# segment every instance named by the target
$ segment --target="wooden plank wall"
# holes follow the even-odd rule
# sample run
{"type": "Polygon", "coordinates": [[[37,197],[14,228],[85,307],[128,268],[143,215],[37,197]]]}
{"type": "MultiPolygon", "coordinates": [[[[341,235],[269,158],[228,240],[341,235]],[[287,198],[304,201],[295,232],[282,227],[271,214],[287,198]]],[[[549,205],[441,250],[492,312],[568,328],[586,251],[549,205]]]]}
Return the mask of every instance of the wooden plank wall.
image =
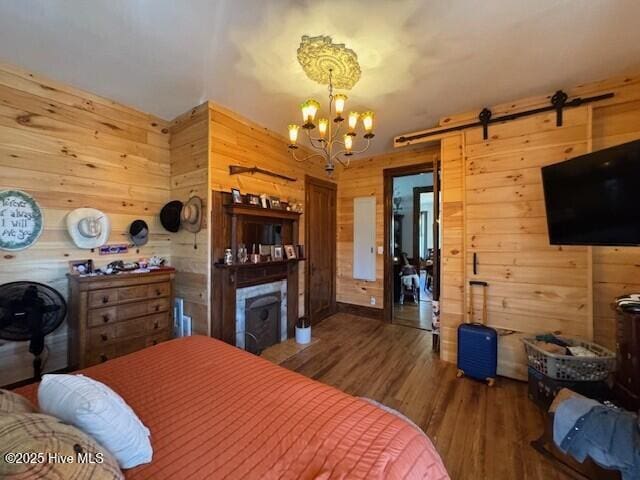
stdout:
{"type": "MultiPolygon", "coordinates": [[[[542,186],[541,167],[585,153],[589,150],[590,130],[590,107],[582,107],[565,111],[563,127],[556,127],[555,113],[542,114],[492,126],[489,140],[483,140],[481,128],[465,130],[465,205],[466,279],[488,281],[488,324],[494,327],[528,333],[557,330],[569,335],[589,338],[591,322],[589,308],[590,285],[588,251],[587,247],[553,246],[549,244],[542,186]],[[472,260],[474,252],[478,259],[478,275],[473,275],[472,260]]],[[[481,292],[476,291],[474,307],[475,315],[472,321],[480,321],[482,313],[481,292]]]]}
{"type": "Polygon", "coordinates": [[[376,281],[353,280],[353,198],[364,196],[376,196],[376,245],[383,246],[384,240],[383,169],[434,161],[440,154],[439,147],[435,145],[411,150],[401,151],[354,160],[347,169],[340,168],[338,187],[337,220],[338,225],[337,236],[337,301],[345,303],[382,309],[384,305],[383,284],[384,255],[376,255],[376,281]],[[370,297],[376,297],[376,306],[370,305],[370,297]]]}
{"type": "MultiPolygon", "coordinates": [[[[127,242],[126,233],[131,222],[139,217],[150,225],[151,234],[149,244],[139,249],[133,249],[117,259],[133,260],[153,255],[170,256],[170,239],[157,220],[157,213],[169,197],[169,134],[167,122],[106,99],[49,80],[10,65],[0,65],[0,189],[21,189],[32,195],[42,206],[45,226],[43,234],[35,245],[21,252],[0,252],[0,284],[21,280],[38,281],[51,286],[67,297],[67,281],[68,261],[90,258],[99,266],[109,263],[115,257],[101,257],[95,252],[77,249],[66,232],[65,217],[70,210],[80,207],[96,207],[109,215],[112,224],[111,243],[127,242]]],[[[32,377],[31,356],[28,352],[28,342],[0,342],[0,386],[32,377]]],[[[66,324],[45,339],[50,354],[44,370],[50,371],[66,366],[66,324]]]]}
{"type": "MultiPolygon", "coordinates": [[[[640,247],[593,247],[594,309],[594,331],[596,341],[612,349],[615,349],[615,314],[610,305],[614,298],[623,294],[640,292],[640,247]]],[[[620,94],[618,98],[621,102],[593,109],[593,151],[640,139],[640,83],[634,78],[635,82],[628,82],[626,87],[619,90],[620,94]]]]}
{"type": "MultiPolygon", "coordinates": [[[[614,98],[584,108],[566,110],[564,128],[555,128],[555,115],[542,115],[490,126],[490,140],[482,142],[480,129],[465,130],[462,142],[454,136],[442,139],[443,185],[443,292],[441,300],[442,322],[442,358],[451,361],[456,359],[455,330],[467,310],[465,284],[472,277],[472,252],[479,252],[479,278],[491,282],[490,315],[492,324],[526,332],[560,329],[570,334],[589,336],[592,329],[595,341],[614,349],[614,314],[610,307],[612,300],[623,293],[640,291],[640,248],[626,247],[606,248],[552,247],[548,244],[544,206],[538,169],[543,165],[640,138],[640,76],[625,76],[579,86],[567,90],[571,97],[613,92],[614,98]],[[459,244],[459,224],[447,225],[448,198],[453,203],[464,192],[462,213],[466,260],[462,268],[450,254],[459,244]],[[464,181],[460,181],[456,173],[456,148],[461,148],[465,169],[464,181]],[[593,326],[589,322],[591,308],[593,312],[593,326]]],[[[548,104],[549,96],[538,96],[490,107],[495,115],[511,113],[548,104]]],[[[476,120],[477,110],[442,118],[440,125],[450,125],[476,120]]],[[[480,313],[479,295],[475,310],[480,313]]]]}
{"type": "Polygon", "coordinates": [[[441,220],[442,230],[441,261],[441,294],[440,298],[441,322],[441,359],[455,363],[457,350],[457,326],[464,321],[465,304],[464,273],[465,275],[464,220],[464,138],[462,134],[457,134],[441,140],[441,180],[442,202],[441,220]]]}
{"type": "Polygon", "coordinates": [[[199,196],[203,201],[203,217],[202,230],[196,234],[183,230],[171,235],[171,264],[176,268],[175,291],[176,296],[184,299],[184,313],[192,317],[193,333],[206,335],[210,334],[210,310],[209,306],[210,290],[210,237],[209,223],[210,219],[209,158],[209,107],[207,102],[177,117],[171,123],[171,199],[185,202],[194,196],[199,196]]]}
{"type": "MultiPolygon", "coordinates": [[[[221,106],[209,102],[209,116],[210,152],[211,158],[209,166],[210,189],[229,192],[231,188],[238,188],[242,194],[250,193],[258,195],[264,193],[270,196],[278,196],[282,200],[304,204],[305,198],[305,175],[310,175],[322,179],[327,179],[323,166],[323,162],[317,158],[304,162],[297,162],[290,155],[287,147],[288,143],[286,138],[259,125],[221,106]],[[296,181],[289,181],[260,174],[246,175],[229,175],[229,165],[239,165],[247,167],[258,167],[296,178],[296,181]]],[[[299,271],[299,296],[300,316],[304,311],[304,280],[306,264],[302,261],[299,271]]],[[[305,213],[300,218],[300,230],[299,235],[300,243],[304,245],[305,223],[305,213]]],[[[309,153],[303,147],[296,151],[301,157],[309,153]]]]}

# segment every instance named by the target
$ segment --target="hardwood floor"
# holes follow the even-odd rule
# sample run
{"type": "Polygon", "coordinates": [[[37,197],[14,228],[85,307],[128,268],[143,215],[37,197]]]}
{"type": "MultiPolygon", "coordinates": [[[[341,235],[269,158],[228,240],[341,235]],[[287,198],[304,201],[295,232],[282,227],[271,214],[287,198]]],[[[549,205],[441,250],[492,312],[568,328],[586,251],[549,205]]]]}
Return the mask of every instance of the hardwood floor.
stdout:
{"type": "Polygon", "coordinates": [[[427,433],[440,453],[452,479],[496,480],[537,479],[551,480],[569,478],[553,466],[528,444],[542,433],[542,414],[527,397],[526,384],[501,378],[493,388],[466,378],[457,379],[455,365],[440,361],[431,349],[431,333],[346,314],[337,314],[323,321],[312,330],[317,342],[285,361],[281,365],[309,377],[334,386],[350,394],[375,399],[407,415],[427,433]]]}

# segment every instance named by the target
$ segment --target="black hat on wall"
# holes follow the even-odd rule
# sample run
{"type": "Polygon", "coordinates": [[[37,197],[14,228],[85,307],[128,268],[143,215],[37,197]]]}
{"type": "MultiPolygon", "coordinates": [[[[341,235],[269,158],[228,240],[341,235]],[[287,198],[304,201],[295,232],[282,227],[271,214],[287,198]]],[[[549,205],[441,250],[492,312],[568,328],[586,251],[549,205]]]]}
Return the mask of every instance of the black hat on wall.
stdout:
{"type": "Polygon", "coordinates": [[[142,246],[146,244],[148,240],[149,229],[147,223],[143,220],[136,220],[129,226],[129,235],[132,243],[136,246],[142,246]]]}
{"type": "Polygon", "coordinates": [[[180,227],[180,216],[183,206],[183,202],[175,200],[168,203],[161,209],[160,216],[160,220],[163,227],[170,232],[177,232],[180,227]]]}

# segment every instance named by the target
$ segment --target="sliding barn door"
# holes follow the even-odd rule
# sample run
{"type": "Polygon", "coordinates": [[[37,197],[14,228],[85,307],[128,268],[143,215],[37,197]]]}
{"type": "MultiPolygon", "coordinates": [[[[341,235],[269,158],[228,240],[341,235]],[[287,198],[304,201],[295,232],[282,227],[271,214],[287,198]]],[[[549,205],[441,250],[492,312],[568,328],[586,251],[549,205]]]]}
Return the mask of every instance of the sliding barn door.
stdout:
{"type": "MultiPolygon", "coordinates": [[[[466,310],[469,302],[468,280],[488,281],[488,325],[530,333],[559,330],[565,334],[592,337],[592,319],[590,250],[586,247],[562,247],[549,245],[540,168],[588,152],[590,147],[590,108],[582,107],[564,111],[563,127],[557,127],[555,112],[489,126],[489,140],[483,140],[481,128],[466,130],[464,137],[465,165],[464,187],[465,195],[465,284],[466,310]],[[474,274],[474,253],[477,261],[474,274]]],[[[473,320],[479,321],[482,314],[481,291],[476,291],[473,320]]]]}

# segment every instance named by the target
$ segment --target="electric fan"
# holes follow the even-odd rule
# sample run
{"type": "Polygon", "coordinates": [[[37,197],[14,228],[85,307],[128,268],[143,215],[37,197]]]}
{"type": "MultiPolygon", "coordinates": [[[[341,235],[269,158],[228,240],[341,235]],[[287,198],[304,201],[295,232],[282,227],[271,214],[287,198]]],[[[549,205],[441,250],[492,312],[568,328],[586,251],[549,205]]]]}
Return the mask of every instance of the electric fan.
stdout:
{"type": "Polygon", "coordinates": [[[40,380],[42,369],[42,360],[40,356],[44,348],[44,338],[60,326],[67,314],[67,306],[65,300],[59,292],[48,286],[40,283],[24,281],[20,281],[0,285],[0,339],[12,341],[29,341],[29,351],[34,355],[33,366],[35,379],[40,380]]]}

